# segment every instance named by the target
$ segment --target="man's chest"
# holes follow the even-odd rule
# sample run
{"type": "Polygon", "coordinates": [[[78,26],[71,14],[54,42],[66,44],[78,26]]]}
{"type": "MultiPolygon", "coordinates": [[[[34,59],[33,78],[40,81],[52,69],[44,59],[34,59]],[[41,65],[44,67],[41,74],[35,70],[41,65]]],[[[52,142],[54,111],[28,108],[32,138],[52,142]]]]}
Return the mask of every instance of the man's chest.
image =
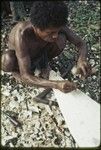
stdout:
{"type": "Polygon", "coordinates": [[[30,44],[28,46],[28,51],[31,59],[37,58],[37,57],[41,56],[41,55],[43,52],[45,48],[48,43],[44,43],[36,41],[35,42],[31,41],[30,40],[30,44]]]}

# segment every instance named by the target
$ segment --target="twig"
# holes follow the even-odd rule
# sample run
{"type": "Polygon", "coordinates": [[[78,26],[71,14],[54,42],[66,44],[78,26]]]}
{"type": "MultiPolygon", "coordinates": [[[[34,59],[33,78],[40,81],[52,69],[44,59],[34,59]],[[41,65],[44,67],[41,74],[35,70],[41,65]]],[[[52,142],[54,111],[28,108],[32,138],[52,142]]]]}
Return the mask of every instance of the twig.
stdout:
{"type": "Polygon", "coordinates": [[[46,99],[45,98],[43,99],[38,96],[38,97],[33,98],[37,101],[37,102],[49,105],[53,105],[58,106],[58,103],[57,102],[46,99]]]}
{"type": "Polygon", "coordinates": [[[8,117],[9,119],[14,126],[16,127],[20,127],[20,129],[22,125],[21,124],[18,120],[15,119],[15,117],[11,116],[7,113],[6,112],[1,110],[2,113],[6,115],[7,119],[8,117]]]}

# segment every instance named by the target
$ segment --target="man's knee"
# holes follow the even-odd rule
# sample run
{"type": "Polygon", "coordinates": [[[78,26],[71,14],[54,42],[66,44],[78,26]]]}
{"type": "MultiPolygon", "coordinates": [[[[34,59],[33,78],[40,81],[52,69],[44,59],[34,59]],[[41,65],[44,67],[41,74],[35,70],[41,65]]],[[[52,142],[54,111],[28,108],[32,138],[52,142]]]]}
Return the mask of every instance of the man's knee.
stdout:
{"type": "Polygon", "coordinates": [[[11,72],[15,70],[16,69],[17,59],[15,55],[15,52],[10,50],[6,52],[2,55],[1,62],[1,69],[6,72],[11,72]]]}

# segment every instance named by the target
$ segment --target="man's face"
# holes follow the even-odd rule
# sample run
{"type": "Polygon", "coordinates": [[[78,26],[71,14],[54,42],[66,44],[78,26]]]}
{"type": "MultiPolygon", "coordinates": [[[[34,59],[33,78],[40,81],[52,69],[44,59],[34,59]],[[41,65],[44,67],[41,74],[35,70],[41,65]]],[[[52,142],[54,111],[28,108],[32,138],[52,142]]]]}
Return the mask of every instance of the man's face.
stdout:
{"type": "Polygon", "coordinates": [[[58,38],[58,34],[62,27],[58,27],[60,28],[50,28],[43,30],[38,29],[40,28],[34,28],[34,30],[39,37],[45,41],[50,42],[56,42],[57,38],[58,38]]]}

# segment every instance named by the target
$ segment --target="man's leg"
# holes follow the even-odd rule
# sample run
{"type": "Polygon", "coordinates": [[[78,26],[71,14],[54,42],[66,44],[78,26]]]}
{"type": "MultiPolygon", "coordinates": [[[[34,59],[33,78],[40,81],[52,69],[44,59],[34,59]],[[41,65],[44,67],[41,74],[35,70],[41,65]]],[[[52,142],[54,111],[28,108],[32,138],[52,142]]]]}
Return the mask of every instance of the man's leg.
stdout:
{"type": "Polygon", "coordinates": [[[18,71],[18,68],[17,59],[15,55],[15,51],[13,50],[9,50],[5,52],[4,52],[1,59],[1,64],[2,68],[1,69],[6,72],[9,72],[18,71]]]}
{"type": "Polygon", "coordinates": [[[49,61],[46,47],[44,50],[43,48],[43,55],[39,63],[39,65],[41,73],[40,72],[39,77],[46,79],[50,78],[49,77],[50,68],[49,65],[49,61]]]}
{"type": "Polygon", "coordinates": [[[17,79],[15,80],[21,81],[21,78],[19,72],[18,64],[17,59],[15,53],[15,51],[13,50],[9,50],[5,52],[4,52],[1,59],[1,70],[3,70],[5,72],[11,72],[14,77],[15,78],[17,79]]]}

